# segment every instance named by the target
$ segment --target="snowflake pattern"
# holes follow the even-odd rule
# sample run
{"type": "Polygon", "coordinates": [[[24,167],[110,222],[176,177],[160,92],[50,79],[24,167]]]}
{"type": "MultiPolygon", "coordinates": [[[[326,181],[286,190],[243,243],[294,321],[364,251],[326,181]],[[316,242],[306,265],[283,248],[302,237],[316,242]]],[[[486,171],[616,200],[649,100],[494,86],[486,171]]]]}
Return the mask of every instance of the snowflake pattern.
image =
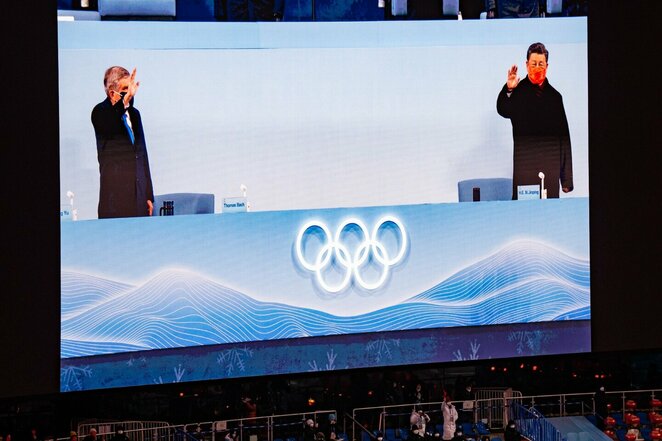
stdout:
{"type": "Polygon", "coordinates": [[[392,348],[399,347],[400,345],[400,339],[391,339],[379,338],[381,339],[369,341],[366,346],[365,349],[370,355],[375,357],[375,362],[378,363],[383,359],[392,360],[393,357],[392,352],[392,348]]]}
{"type": "Polygon", "coordinates": [[[237,368],[240,372],[244,372],[246,368],[246,360],[252,358],[254,353],[249,347],[235,348],[222,351],[217,358],[217,362],[225,371],[227,376],[231,376],[237,368]]]}
{"type": "Polygon", "coordinates": [[[336,366],[335,367],[335,362],[337,355],[332,348],[331,350],[326,353],[327,358],[327,362],[323,368],[319,367],[316,360],[309,362],[308,363],[310,369],[307,371],[311,372],[322,371],[327,370],[325,371],[335,370],[336,366]]]}
{"type": "Polygon", "coordinates": [[[479,349],[481,345],[478,343],[477,339],[472,340],[470,343],[470,351],[466,359],[462,354],[461,349],[457,349],[457,350],[453,352],[453,361],[474,360],[479,360],[479,349]]]}
{"type": "MultiPolygon", "coordinates": [[[[171,383],[180,383],[186,371],[182,366],[180,363],[178,366],[173,368],[174,374],[174,379],[171,383]]],[[[159,375],[158,379],[153,379],[154,384],[164,384],[164,381],[161,375],[160,377],[159,375]]]]}
{"type": "Polygon", "coordinates": [[[516,344],[515,348],[518,355],[523,354],[526,348],[530,351],[532,355],[540,353],[542,346],[553,338],[553,333],[548,331],[537,330],[533,331],[513,331],[508,336],[508,341],[516,344]]]}
{"type": "Polygon", "coordinates": [[[83,378],[92,378],[92,369],[88,366],[67,366],[61,369],[61,380],[62,390],[66,392],[73,391],[79,391],[83,390],[83,378]]]}
{"type": "Polygon", "coordinates": [[[128,361],[126,361],[126,365],[129,367],[133,367],[134,365],[135,364],[139,362],[144,366],[147,364],[147,360],[146,357],[143,356],[138,359],[135,359],[132,355],[128,361]]]}

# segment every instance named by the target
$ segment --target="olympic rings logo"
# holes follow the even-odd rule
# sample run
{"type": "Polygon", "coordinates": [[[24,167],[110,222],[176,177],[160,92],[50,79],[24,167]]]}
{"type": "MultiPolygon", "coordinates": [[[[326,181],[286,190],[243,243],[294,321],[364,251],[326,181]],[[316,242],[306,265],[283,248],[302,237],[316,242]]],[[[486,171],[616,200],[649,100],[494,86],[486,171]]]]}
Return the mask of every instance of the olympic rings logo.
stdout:
{"type": "Polygon", "coordinates": [[[324,222],[312,221],[305,223],[298,233],[295,246],[296,254],[300,265],[307,270],[315,273],[316,281],[321,288],[330,293],[337,293],[348,287],[353,277],[356,283],[365,290],[374,290],[382,286],[388,277],[390,268],[398,264],[403,258],[407,249],[407,236],[403,223],[393,216],[384,216],[375,225],[371,233],[361,220],[354,218],[347,219],[339,226],[334,236],[324,222]],[[306,232],[314,228],[322,229],[325,240],[313,263],[304,258],[303,239],[306,232]],[[396,255],[391,257],[383,243],[378,240],[379,230],[388,223],[392,223],[397,227],[400,238],[400,247],[396,255]],[[341,242],[341,234],[347,227],[353,225],[360,229],[363,238],[352,254],[346,245],[341,242]],[[360,271],[366,264],[371,256],[382,268],[379,278],[375,281],[366,281],[360,271]],[[324,278],[323,271],[332,265],[332,258],[335,258],[335,263],[343,269],[344,274],[341,281],[334,285],[330,285],[324,278]]]}

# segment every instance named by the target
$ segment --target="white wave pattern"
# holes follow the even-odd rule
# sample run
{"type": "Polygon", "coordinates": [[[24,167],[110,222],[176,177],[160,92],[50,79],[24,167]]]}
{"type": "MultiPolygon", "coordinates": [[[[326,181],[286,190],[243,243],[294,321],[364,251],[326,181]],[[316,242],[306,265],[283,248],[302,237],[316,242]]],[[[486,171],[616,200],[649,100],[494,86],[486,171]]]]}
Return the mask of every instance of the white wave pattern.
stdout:
{"type": "Polygon", "coordinates": [[[89,275],[68,271],[61,271],[61,313],[62,319],[67,319],[103,303],[108,300],[129,290],[133,286],[127,284],[113,281],[89,275]]]}
{"type": "MultiPolygon", "coordinates": [[[[165,271],[141,286],[121,288],[109,280],[107,286],[96,280],[93,288],[108,286],[116,289],[101,300],[97,294],[90,306],[78,305],[78,312],[62,319],[62,358],[129,351],[331,335],[447,327],[516,323],[590,318],[590,278],[588,261],[574,258],[544,244],[530,241],[517,241],[460,271],[441,283],[399,304],[354,317],[342,317],[311,309],[276,303],[262,302],[191,272],[181,271],[165,271]]],[[[68,292],[75,292],[81,299],[90,280],[88,275],[81,275],[77,284],[75,274],[70,275],[68,292]]]]}

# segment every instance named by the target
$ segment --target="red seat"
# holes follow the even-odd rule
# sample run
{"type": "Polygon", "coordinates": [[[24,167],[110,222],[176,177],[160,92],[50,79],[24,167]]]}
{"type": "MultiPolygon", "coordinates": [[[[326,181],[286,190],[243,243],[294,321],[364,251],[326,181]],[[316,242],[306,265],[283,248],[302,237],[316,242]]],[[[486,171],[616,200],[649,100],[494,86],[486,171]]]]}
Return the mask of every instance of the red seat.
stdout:
{"type": "Polygon", "coordinates": [[[627,400],[625,403],[625,407],[628,409],[632,410],[636,409],[636,402],[633,400],[627,400]]]}
{"type": "Polygon", "coordinates": [[[616,424],[616,420],[612,417],[608,416],[604,419],[604,423],[605,427],[610,428],[615,426],[616,424]]]}
{"type": "Polygon", "coordinates": [[[659,430],[659,429],[655,429],[651,431],[651,439],[654,440],[662,440],[662,431],[659,430]]]}
{"type": "Polygon", "coordinates": [[[651,399],[650,404],[650,406],[654,408],[657,407],[662,407],[662,401],[659,399],[653,398],[655,399],[651,399]]]}
{"type": "Polygon", "coordinates": [[[625,435],[625,439],[628,441],[636,441],[637,436],[633,433],[629,433],[625,435]]]}
{"type": "Polygon", "coordinates": [[[655,412],[650,412],[649,415],[649,420],[650,420],[652,424],[656,425],[658,424],[662,424],[662,415],[659,414],[655,412]]]}
{"type": "Polygon", "coordinates": [[[625,421],[627,425],[635,425],[635,426],[640,424],[640,418],[636,415],[631,413],[627,413],[625,416],[625,421]]]}

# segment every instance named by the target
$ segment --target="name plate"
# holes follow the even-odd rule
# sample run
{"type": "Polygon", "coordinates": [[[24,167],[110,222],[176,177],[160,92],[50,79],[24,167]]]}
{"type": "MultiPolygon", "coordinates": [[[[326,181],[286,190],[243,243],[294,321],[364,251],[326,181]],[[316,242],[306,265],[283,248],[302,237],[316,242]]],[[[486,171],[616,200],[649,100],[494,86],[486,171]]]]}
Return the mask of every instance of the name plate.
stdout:
{"type": "Polygon", "coordinates": [[[63,205],[61,206],[60,215],[60,220],[63,221],[72,221],[73,219],[73,214],[70,205],[63,205]]]}
{"type": "Polygon", "coordinates": [[[247,212],[247,197],[231,197],[227,198],[223,198],[222,213],[230,213],[247,212]]]}
{"type": "Polygon", "coordinates": [[[517,187],[517,200],[528,200],[541,199],[540,192],[540,185],[522,185],[517,187]]]}

